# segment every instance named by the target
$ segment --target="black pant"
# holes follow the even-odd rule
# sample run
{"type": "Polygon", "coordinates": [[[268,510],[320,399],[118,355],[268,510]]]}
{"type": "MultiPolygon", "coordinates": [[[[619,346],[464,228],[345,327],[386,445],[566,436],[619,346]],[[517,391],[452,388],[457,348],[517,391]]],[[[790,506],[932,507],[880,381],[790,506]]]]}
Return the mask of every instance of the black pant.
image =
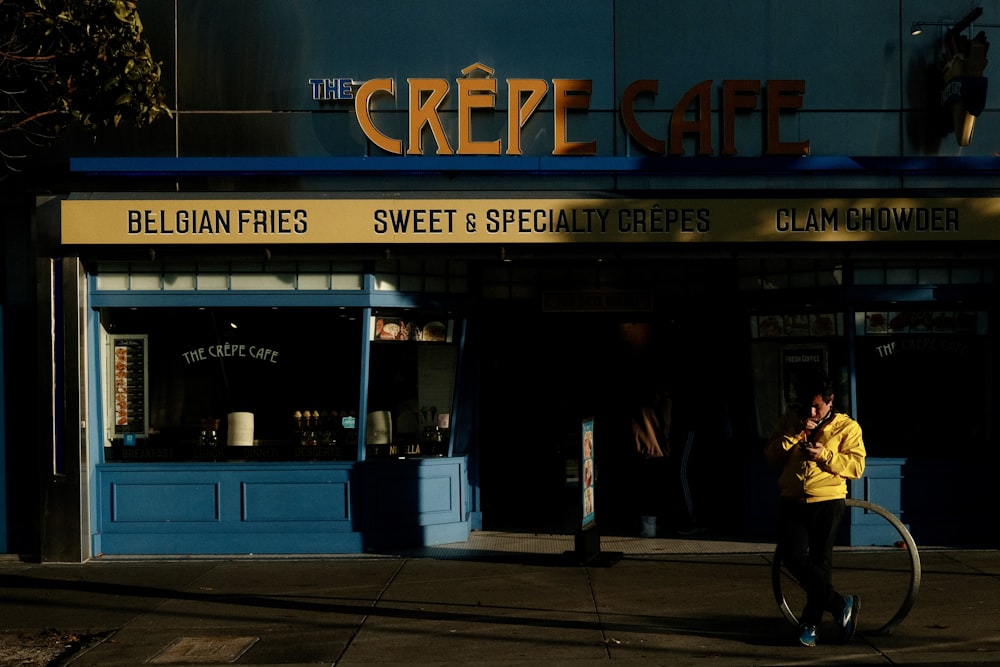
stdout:
{"type": "Polygon", "coordinates": [[[637,498],[640,514],[644,516],[658,516],[665,517],[668,511],[668,501],[673,490],[673,486],[670,474],[669,459],[665,457],[658,457],[644,458],[636,457],[635,463],[636,469],[636,478],[638,482],[637,498]]]}
{"type": "Polygon", "coordinates": [[[811,503],[784,501],[779,504],[778,546],[782,562],[806,592],[806,604],[800,618],[800,623],[818,626],[825,610],[837,616],[842,612],[844,601],[832,584],[832,561],[833,547],[846,506],[843,498],[811,503]]]}

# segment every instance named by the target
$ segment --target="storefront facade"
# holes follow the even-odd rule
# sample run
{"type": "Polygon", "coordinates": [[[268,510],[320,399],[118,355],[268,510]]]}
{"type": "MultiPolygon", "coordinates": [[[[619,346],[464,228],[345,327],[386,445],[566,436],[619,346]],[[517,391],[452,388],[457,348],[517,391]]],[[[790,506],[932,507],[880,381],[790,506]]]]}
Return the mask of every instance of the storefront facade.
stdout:
{"type": "MultiPolygon", "coordinates": [[[[46,560],[82,560],[102,554],[341,553],[460,541],[475,529],[575,530],[581,509],[571,465],[578,461],[581,420],[595,420],[598,525],[607,532],[635,532],[626,419],[644,389],[665,386],[676,399],[675,444],[693,438],[687,495],[707,528],[729,536],[769,534],[774,475],[762,467],[761,444],[801,369],[822,368],[842,383],[839,406],[862,421],[871,458],[869,474],[851,490],[900,514],[919,542],[993,544],[997,528],[963,518],[967,508],[989,502],[985,470],[963,452],[994,443],[997,202],[992,193],[999,129],[987,97],[980,113],[972,92],[984,71],[950,78],[936,63],[948,50],[944,23],[911,37],[911,23],[940,19],[940,2],[680,4],[601,0],[567,3],[443,3],[426,7],[388,1],[348,9],[324,2],[149,2],[142,17],[174,83],[174,120],[152,132],[110,145],[73,148],[65,189],[36,199],[32,218],[38,302],[39,551],[46,560]]],[[[877,543],[860,516],[849,528],[851,543],[877,543]]]]}

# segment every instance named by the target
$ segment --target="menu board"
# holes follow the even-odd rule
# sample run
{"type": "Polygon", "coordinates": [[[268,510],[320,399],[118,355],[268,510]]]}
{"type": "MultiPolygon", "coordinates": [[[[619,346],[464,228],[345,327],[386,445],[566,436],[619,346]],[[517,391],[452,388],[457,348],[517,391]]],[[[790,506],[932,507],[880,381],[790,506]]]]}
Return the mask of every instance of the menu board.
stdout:
{"type": "Polygon", "coordinates": [[[112,384],[110,417],[114,435],[137,434],[145,434],[147,430],[147,393],[146,388],[147,358],[147,337],[144,335],[114,336],[111,342],[111,374],[112,384]]]}

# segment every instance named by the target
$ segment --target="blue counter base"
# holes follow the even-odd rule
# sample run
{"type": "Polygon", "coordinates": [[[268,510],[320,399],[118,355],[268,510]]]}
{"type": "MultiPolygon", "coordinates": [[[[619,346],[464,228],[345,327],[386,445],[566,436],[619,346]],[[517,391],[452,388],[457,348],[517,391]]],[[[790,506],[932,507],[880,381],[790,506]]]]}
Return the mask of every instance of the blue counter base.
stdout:
{"type": "Polygon", "coordinates": [[[243,463],[112,463],[97,465],[98,493],[92,551],[94,555],[299,554],[361,553],[382,547],[418,547],[466,541],[470,531],[465,458],[436,458],[369,462],[243,463]]]}
{"type": "MultiPolygon", "coordinates": [[[[850,497],[870,502],[881,506],[899,518],[902,514],[902,492],[903,476],[902,469],[907,460],[900,458],[878,458],[870,457],[867,461],[865,472],[861,479],[848,481],[850,497]]],[[[882,517],[859,508],[849,508],[849,536],[848,545],[853,546],[892,546],[902,538],[893,526],[882,517]]]]}
{"type": "Polygon", "coordinates": [[[149,555],[164,556],[219,555],[349,554],[362,552],[362,537],[360,533],[346,533],[323,535],[314,532],[228,535],[197,533],[187,535],[175,532],[166,534],[106,534],[95,536],[94,557],[105,555],[149,555]]]}

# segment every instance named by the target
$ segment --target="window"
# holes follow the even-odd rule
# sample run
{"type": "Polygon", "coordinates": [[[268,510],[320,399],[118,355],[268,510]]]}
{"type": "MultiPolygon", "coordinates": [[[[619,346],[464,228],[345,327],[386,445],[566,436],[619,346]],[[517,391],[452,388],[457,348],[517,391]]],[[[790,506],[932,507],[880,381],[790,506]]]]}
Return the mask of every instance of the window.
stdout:
{"type": "Polygon", "coordinates": [[[447,453],[458,355],[456,321],[445,312],[384,309],[375,311],[371,328],[370,375],[367,401],[368,415],[366,441],[368,457],[440,456],[447,453]]]}
{"type": "Polygon", "coordinates": [[[105,352],[104,404],[106,460],[242,460],[355,459],[357,455],[357,421],[361,376],[361,310],[344,308],[105,308],[100,313],[105,352]]]}

